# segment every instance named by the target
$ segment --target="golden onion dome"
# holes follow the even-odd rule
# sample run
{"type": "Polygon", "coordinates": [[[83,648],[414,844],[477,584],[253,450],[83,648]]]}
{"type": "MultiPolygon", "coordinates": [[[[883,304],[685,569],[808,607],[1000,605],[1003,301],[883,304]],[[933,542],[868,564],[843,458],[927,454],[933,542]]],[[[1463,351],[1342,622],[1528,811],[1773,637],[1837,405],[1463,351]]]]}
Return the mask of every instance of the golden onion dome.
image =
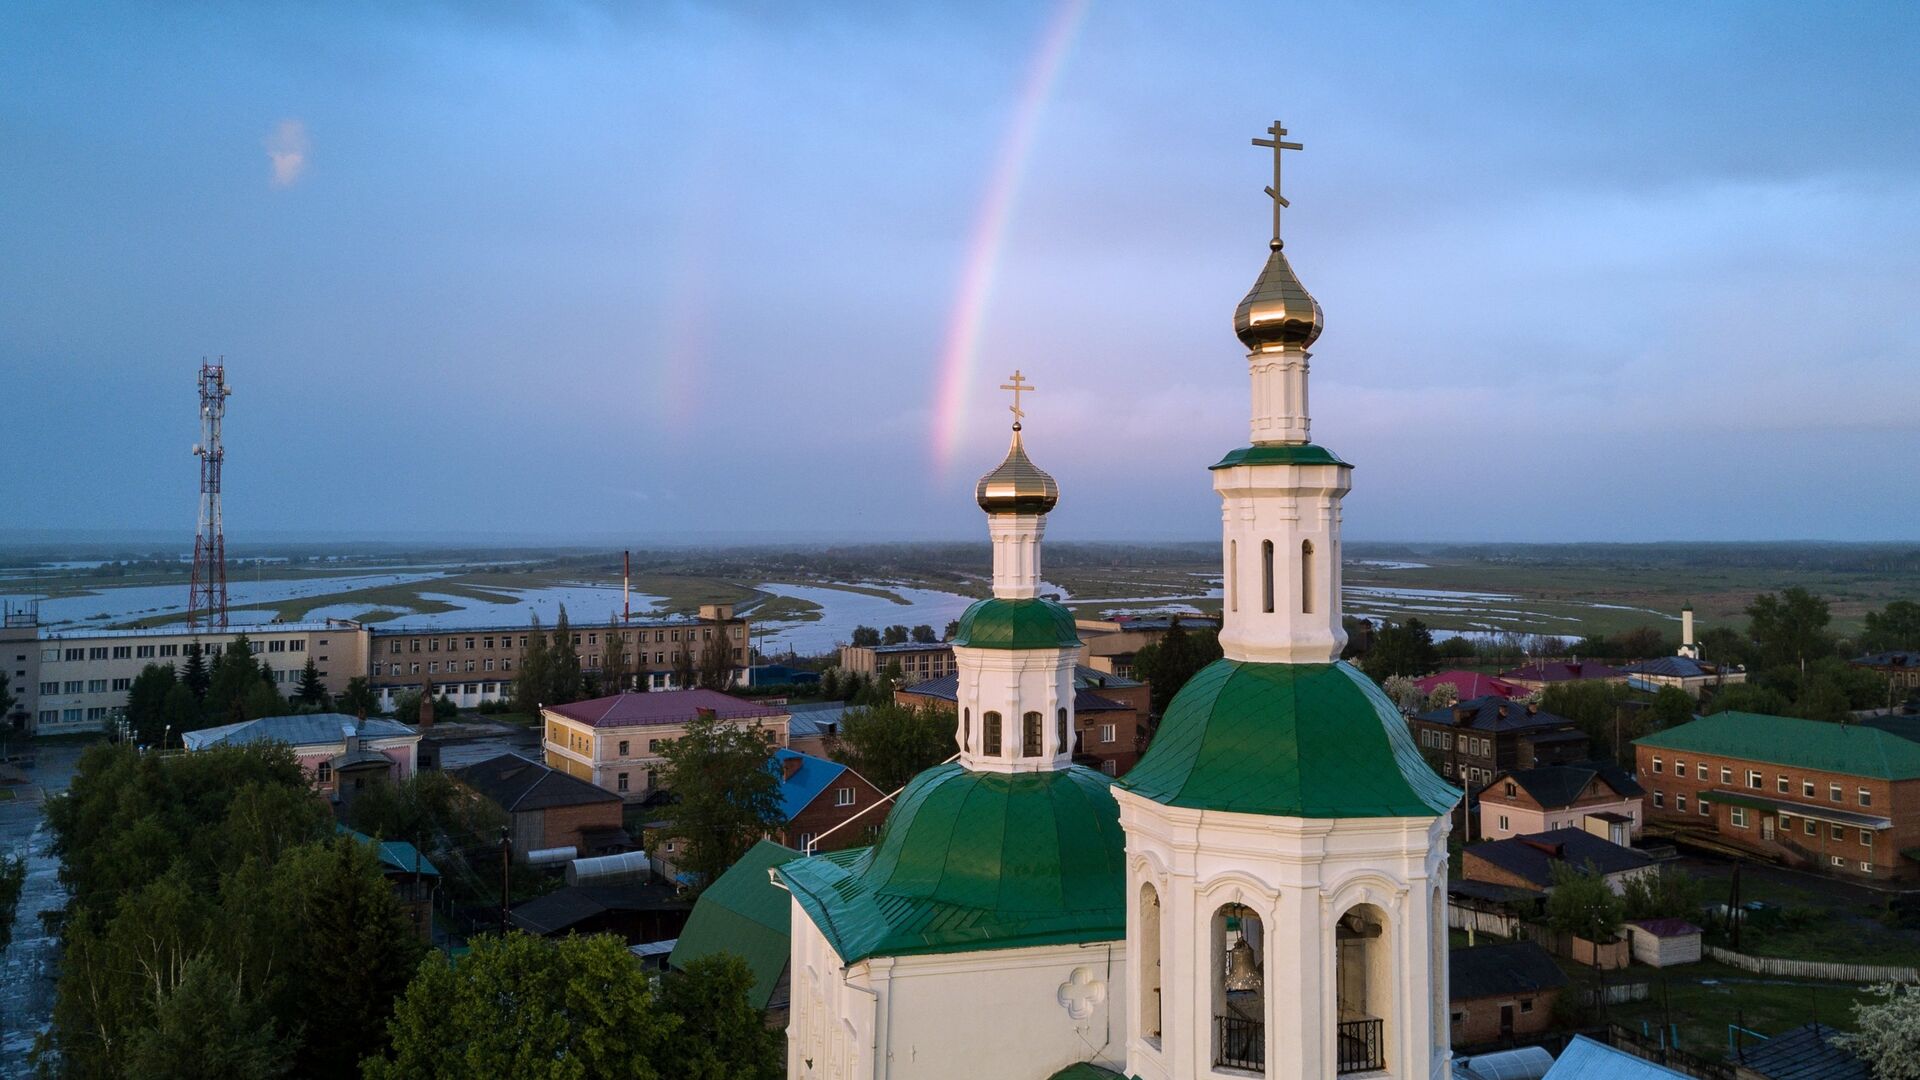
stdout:
{"type": "Polygon", "coordinates": [[[976,499],[981,508],[989,513],[1014,513],[1045,514],[1055,507],[1058,500],[1058,486],[1052,477],[1034,465],[1025,452],[1018,423],[1016,424],[1007,456],[999,466],[981,478],[976,487],[976,499]]]}
{"type": "Polygon", "coordinates": [[[1235,312],[1234,325],[1237,336],[1251,350],[1262,350],[1294,345],[1304,348],[1312,344],[1323,330],[1321,307],[1300,282],[1283,253],[1281,241],[1270,241],[1271,253],[1260,275],[1235,312]]]}

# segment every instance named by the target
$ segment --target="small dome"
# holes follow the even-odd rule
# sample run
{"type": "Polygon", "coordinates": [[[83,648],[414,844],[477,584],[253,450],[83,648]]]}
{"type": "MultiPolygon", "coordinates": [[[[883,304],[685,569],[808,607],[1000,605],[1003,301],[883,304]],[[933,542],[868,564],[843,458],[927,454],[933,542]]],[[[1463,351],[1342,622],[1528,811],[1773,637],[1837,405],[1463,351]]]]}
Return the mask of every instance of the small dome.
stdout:
{"type": "Polygon", "coordinates": [[[1278,241],[1273,241],[1270,256],[1258,279],[1235,311],[1234,324],[1236,334],[1250,350],[1264,350],[1291,344],[1305,348],[1316,340],[1324,327],[1321,306],[1306,290],[1288,262],[1278,241]]]}
{"type": "Polygon", "coordinates": [[[981,508],[989,513],[1029,513],[1046,514],[1058,503],[1058,487],[1053,478],[1033,464],[1024,451],[1019,429],[1016,425],[1008,454],[1003,462],[979,481],[976,488],[976,499],[981,508]]]}

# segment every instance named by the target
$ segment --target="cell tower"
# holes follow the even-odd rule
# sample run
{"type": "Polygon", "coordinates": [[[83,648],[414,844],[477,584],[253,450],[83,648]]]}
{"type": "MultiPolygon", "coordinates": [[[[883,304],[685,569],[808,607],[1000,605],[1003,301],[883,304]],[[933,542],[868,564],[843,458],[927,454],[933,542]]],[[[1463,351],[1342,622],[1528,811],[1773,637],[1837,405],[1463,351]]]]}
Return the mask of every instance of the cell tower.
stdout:
{"type": "Polygon", "coordinates": [[[200,462],[200,501],[187,620],[189,628],[224,630],[228,624],[228,605],[221,498],[221,476],[224,458],[221,430],[226,398],[232,393],[224,379],[224,356],[219,363],[201,363],[198,380],[200,404],[201,438],[192,451],[200,462]]]}

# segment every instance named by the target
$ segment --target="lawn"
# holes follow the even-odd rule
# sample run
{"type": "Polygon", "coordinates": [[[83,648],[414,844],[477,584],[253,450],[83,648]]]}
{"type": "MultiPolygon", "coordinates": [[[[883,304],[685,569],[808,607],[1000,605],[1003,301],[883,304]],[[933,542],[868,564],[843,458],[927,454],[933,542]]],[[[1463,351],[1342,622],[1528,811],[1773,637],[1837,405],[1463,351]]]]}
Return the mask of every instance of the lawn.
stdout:
{"type": "MultiPolygon", "coordinates": [[[[1771,1036],[1814,1020],[1845,1030],[1853,1028],[1852,1005],[1873,1000],[1862,986],[1755,976],[1716,962],[1707,961],[1661,971],[1642,967],[1630,968],[1631,977],[1651,980],[1653,993],[1649,1000],[1608,1006],[1606,1019],[1656,1036],[1667,1017],[1678,1026],[1678,1047],[1711,1059],[1727,1054],[1730,1024],[1771,1036]]],[[[1587,968],[1569,968],[1572,985],[1581,985],[1592,978],[1587,968]]]]}
{"type": "MultiPolygon", "coordinates": [[[[1752,955],[1825,962],[1920,966],[1920,931],[1888,925],[1885,895],[1845,883],[1777,870],[1747,872],[1742,875],[1741,900],[1765,902],[1770,908],[1754,914],[1743,929],[1739,951],[1752,955]]],[[[1698,866],[1689,864],[1688,871],[1709,880],[1708,891],[1715,901],[1726,899],[1728,868],[1720,865],[1698,866]]],[[[1709,943],[1732,948],[1721,932],[1709,933],[1709,943]]]]}

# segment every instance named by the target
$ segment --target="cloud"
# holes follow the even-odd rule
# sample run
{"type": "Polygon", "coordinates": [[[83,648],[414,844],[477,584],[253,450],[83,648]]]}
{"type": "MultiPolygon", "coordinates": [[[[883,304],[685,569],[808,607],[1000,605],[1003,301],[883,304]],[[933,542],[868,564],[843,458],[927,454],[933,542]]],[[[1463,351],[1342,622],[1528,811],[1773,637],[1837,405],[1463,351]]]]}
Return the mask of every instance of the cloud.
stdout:
{"type": "Polygon", "coordinates": [[[280,121],[265,141],[265,147],[272,168],[271,185],[278,188],[289,187],[299,179],[306,169],[310,147],[309,135],[303,121],[291,118],[280,121]]]}

